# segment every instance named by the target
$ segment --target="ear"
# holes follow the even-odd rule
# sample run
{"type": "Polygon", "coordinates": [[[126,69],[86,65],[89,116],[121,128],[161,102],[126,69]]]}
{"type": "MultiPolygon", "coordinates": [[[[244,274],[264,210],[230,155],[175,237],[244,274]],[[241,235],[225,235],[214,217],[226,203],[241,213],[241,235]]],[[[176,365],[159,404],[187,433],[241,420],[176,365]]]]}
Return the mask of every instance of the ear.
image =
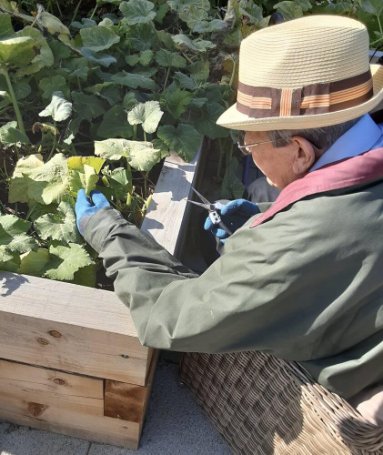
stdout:
{"type": "Polygon", "coordinates": [[[306,174],[311,167],[314,163],[316,158],[315,153],[314,146],[306,139],[300,136],[295,136],[291,138],[294,144],[295,142],[296,148],[293,159],[293,172],[298,176],[296,177],[301,177],[306,174]]]}

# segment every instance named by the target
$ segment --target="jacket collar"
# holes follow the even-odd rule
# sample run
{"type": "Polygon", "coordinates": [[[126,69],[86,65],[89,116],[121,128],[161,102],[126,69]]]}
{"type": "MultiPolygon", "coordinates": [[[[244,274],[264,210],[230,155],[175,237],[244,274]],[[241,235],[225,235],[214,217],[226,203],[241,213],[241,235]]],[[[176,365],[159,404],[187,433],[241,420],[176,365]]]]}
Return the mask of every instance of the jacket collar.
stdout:
{"type": "Polygon", "coordinates": [[[279,212],[285,209],[294,203],[306,197],[334,190],[349,188],[355,186],[372,182],[383,178],[383,148],[378,148],[363,154],[325,167],[309,173],[304,177],[289,184],[286,188],[282,190],[278,197],[271,207],[261,215],[256,217],[250,227],[254,227],[267,221],[279,212]]]}

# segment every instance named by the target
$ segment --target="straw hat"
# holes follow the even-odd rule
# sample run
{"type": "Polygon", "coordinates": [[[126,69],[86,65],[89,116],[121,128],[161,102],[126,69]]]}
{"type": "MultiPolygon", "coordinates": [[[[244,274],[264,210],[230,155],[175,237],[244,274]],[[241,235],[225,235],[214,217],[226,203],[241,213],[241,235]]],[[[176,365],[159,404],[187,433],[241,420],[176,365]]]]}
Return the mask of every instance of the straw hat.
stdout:
{"type": "Polygon", "coordinates": [[[225,111],[217,120],[217,124],[229,128],[250,131],[259,131],[312,128],[337,124],[356,118],[374,109],[383,98],[383,66],[369,64],[369,38],[365,25],[355,20],[339,16],[317,15],[304,17],[260,30],[252,34],[242,41],[240,48],[237,103],[225,111]]]}

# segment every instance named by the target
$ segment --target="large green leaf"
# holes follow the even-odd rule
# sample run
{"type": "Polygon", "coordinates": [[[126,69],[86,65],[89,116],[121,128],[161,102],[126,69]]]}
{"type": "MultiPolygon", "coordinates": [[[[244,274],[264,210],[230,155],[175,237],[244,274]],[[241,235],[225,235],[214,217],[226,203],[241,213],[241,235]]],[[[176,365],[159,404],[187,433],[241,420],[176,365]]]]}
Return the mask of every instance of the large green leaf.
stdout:
{"type": "Polygon", "coordinates": [[[18,144],[19,143],[28,144],[29,140],[27,136],[19,130],[17,128],[17,121],[12,121],[7,123],[0,127],[0,143],[8,145],[18,144]]]}
{"type": "Polygon", "coordinates": [[[77,118],[91,120],[102,115],[105,111],[104,104],[106,104],[95,95],[88,95],[81,92],[72,92],[73,108],[77,115],[77,118]]]}
{"type": "Polygon", "coordinates": [[[39,203],[50,204],[53,202],[59,202],[64,196],[67,190],[68,184],[68,171],[66,159],[63,154],[59,153],[42,166],[34,168],[28,173],[28,194],[29,198],[39,203]]]}
{"type": "Polygon", "coordinates": [[[55,92],[65,93],[69,91],[66,79],[63,75],[59,74],[54,74],[53,76],[41,78],[39,81],[39,87],[42,91],[42,97],[46,99],[51,99],[55,92]]]}
{"type": "Polygon", "coordinates": [[[206,52],[207,50],[215,48],[217,46],[213,42],[205,40],[198,38],[193,40],[184,34],[183,33],[172,36],[172,38],[176,45],[180,47],[181,49],[185,49],[190,50],[196,52],[206,52]]]}
{"type": "Polygon", "coordinates": [[[190,28],[193,29],[194,25],[202,21],[207,19],[210,8],[210,4],[209,0],[168,0],[167,2],[171,8],[177,12],[181,20],[187,23],[190,28]]]}
{"type": "Polygon", "coordinates": [[[192,160],[201,145],[202,137],[195,128],[187,124],[179,124],[177,128],[171,125],[160,126],[157,133],[159,138],[166,144],[171,151],[178,154],[187,161],[192,160]]]}
{"type": "Polygon", "coordinates": [[[5,38],[0,40],[0,65],[3,64],[17,67],[21,67],[27,65],[32,61],[36,54],[34,49],[35,45],[34,40],[29,37],[25,36],[14,36],[10,38],[5,38]]]}
{"type": "Polygon", "coordinates": [[[133,25],[142,24],[150,22],[155,18],[156,14],[153,10],[155,5],[151,2],[147,0],[129,0],[128,2],[122,1],[119,8],[124,16],[124,21],[129,25],[133,25]]]}
{"type": "Polygon", "coordinates": [[[59,205],[56,212],[44,215],[35,220],[34,225],[36,231],[40,237],[45,240],[49,239],[67,242],[77,242],[79,238],[76,227],[76,220],[74,212],[69,203],[62,201],[59,205]]]}
{"type": "Polygon", "coordinates": [[[56,35],[56,34],[61,35],[70,35],[70,32],[68,28],[55,16],[46,11],[42,11],[37,17],[37,22],[43,27],[51,34],[56,35]]]}
{"type": "Polygon", "coordinates": [[[226,21],[218,19],[214,19],[210,21],[194,21],[191,25],[192,31],[195,33],[203,34],[208,33],[221,32],[228,28],[228,25],[226,21]]]}
{"type": "Polygon", "coordinates": [[[53,244],[49,247],[49,251],[51,258],[44,274],[47,278],[66,281],[72,281],[76,272],[82,268],[91,265],[93,262],[89,255],[83,247],[78,244],[71,243],[67,245],[53,244]]]}
{"type": "Polygon", "coordinates": [[[106,184],[107,188],[110,189],[112,199],[116,199],[122,201],[126,201],[127,195],[131,193],[133,188],[132,179],[132,174],[130,166],[126,168],[121,167],[114,169],[106,168],[102,170],[103,176],[103,180],[106,184]]]}
{"type": "Polygon", "coordinates": [[[92,166],[84,164],[83,169],[80,173],[80,171],[70,170],[69,173],[69,187],[71,194],[75,197],[78,191],[83,188],[88,195],[92,190],[94,190],[99,179],[99,175],[92,166]]]}
{"type": "Polygon", "coordinates": [[[112,160],[118,160],[124,157],[133,168],[140,171],[149,171],[160,159],[160,151],[154,148],[152,143],[143,141],[132,141],[124,139],[108,139],[103,141],[95,141],[95,154],[104,158],[112,160]]]}
{"type": "Polygon", "coordinates": [[[101,138],[106,138],[117,137],[128,138],[132,137],[133,131],[132,126],[128,124],[126,117],[126,112],[123,106],[117,104],[104,114],[102,121],[97,130],[97,136],[101,138]]]}
{"type": "Polygon", "coordinates": [[[179,55],[179,54],[175,52],[171,52],[164,49],[162,49],[156,53],[155,59],[158,64],[159,65],[163,67],[184,68],[185,68],[187,64],[186,59],[179,55]]]}
{"type": "Polygon", "coordinates": [[[123,71],[113,75],[110,79],[111,82],[124,86],[135,89],[140,88],[151,90],[156,90],[157,86],[155,82],[151,79],[141,74],[137,74],[129,73],[123,71]]]}
{"type": "Polygon", "coordinates": [[[105,67],[108,67],[113,64],[117,62],[117,59],[113,56],[109,54],[97,54],[91,50],[87,48],[81,48],[80,51],[83,56],[84,57],[89,61],[105,67]]]}
{"type": "MultiPolygon", "coordinates": [[[[23,253],[30,250],[36,246],[35,240],[27,234],[27,232],[32,224],[13,215],[0,215],[0,243],[3,247],[3,252],[9,252],[10,254],[17,253],[23,253]]],[[[2,260],[4,261],[4,256],[2,260]]]]}
{"type": "Polygon", "coordinates": [[[120,37],[111,29],[103,26],[93,26],[95,27],[84,28],[80,30],[81,39],[84,47],[94,52],[102,51],[108,49],[112,46],[120,41],[120,37]]]}
{"type": "Polygon", "coordinates": [[[6,38],[11,36],[14,35],[14,31],[12,26],[11,17],[9,14],[1,13],[0,16],[0,39],[6,38]]]}
{"type": "Polygon", "coordinates": [[[29,26],[25,26],[19,33],[18,31],[18,36],[24,37],[28,37],[32,39],[36,48],[40,49],[36,54],[32,60],[27,66],[23,66],[17,73],[18,77],[21,77],[35,73],[36,73],[45,67],[51,67],[54,62],[54,58],[52,50],[49,46],[47,41],[41,32],[35,28],[29,26]]]}
{"type": "Polygon", "coordinates": [[[273,6],[277,11],[281,13],[286,20],[289,20],[303,16],[303,12],[302,8],[297,2],[293,1],[284,1],[277,3],[273,6]]]}
{"type": "Polygon", "coordinates": [[[170,86],[165,90],[161,96],[161,103],[165,110],[175,119],[179,119],[181,115],[185,112],[193,97],[192,93],[174,86],[170,86]]]}
{"type": "Polygon", "coordinates": [[[161,154],[159,149],[154,148],[152,143],[144,142],[130,141],[133,142],[130,152],[130,158],[129,163],[132,168],[141,171],[150,171],[153,167],[153,166],[159,162],[161,158],[161,154]]]}
{"type": "Polygon", "coordinates": [[[49,261],[50,256],[47,248],[37,248],[36,250],[32,250],[28,252],[21,255],[19,273],[35,276],[41,276],[43,273],[49,261]]]}
{"type": "Polygon", "coordinates": [[[39,113],[39,116],[46,117],[50,116],[56,121],[63,121],[67,119],[71,116],[72,110],[72,103],[66,100],[62,92],[58,91],[53,93],[51,102],[44,110],[39,113]]]}
{"type": "Polygon", "coordinates": [[[160,105],[158,101],[148,101],[145,103],[140,103],[134,107],[131,111],[128,112],[128,122],[132,125],[142,124],[142,126],[145,132],[150,134],[155,132],[161,119],[163,112],[160,108],[160,105]]]}

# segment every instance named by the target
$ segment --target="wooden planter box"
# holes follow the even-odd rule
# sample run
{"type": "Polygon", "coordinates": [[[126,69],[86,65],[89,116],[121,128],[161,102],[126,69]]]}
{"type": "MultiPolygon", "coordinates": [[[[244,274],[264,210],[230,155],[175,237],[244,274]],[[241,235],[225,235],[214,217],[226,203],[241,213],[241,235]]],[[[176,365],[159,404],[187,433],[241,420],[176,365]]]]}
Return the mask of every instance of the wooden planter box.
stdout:
{"type": "MultiPolygon", "coordinates": [[[[140,344],[128,309],[112,292],[6,272],[0,272],[0,419],[99,442],[134,448],[138,446],[156,365],[157,352],[140,344]]],[[[170,252],[177,255],[182,245],[180,234],[187,216],[186,203],[199,159],[198,154],[192,163],[184,163],[177,157],[169,157],[165,162],[156,187],[152,205],[140,229],[149,233],[170,252]]]]}

